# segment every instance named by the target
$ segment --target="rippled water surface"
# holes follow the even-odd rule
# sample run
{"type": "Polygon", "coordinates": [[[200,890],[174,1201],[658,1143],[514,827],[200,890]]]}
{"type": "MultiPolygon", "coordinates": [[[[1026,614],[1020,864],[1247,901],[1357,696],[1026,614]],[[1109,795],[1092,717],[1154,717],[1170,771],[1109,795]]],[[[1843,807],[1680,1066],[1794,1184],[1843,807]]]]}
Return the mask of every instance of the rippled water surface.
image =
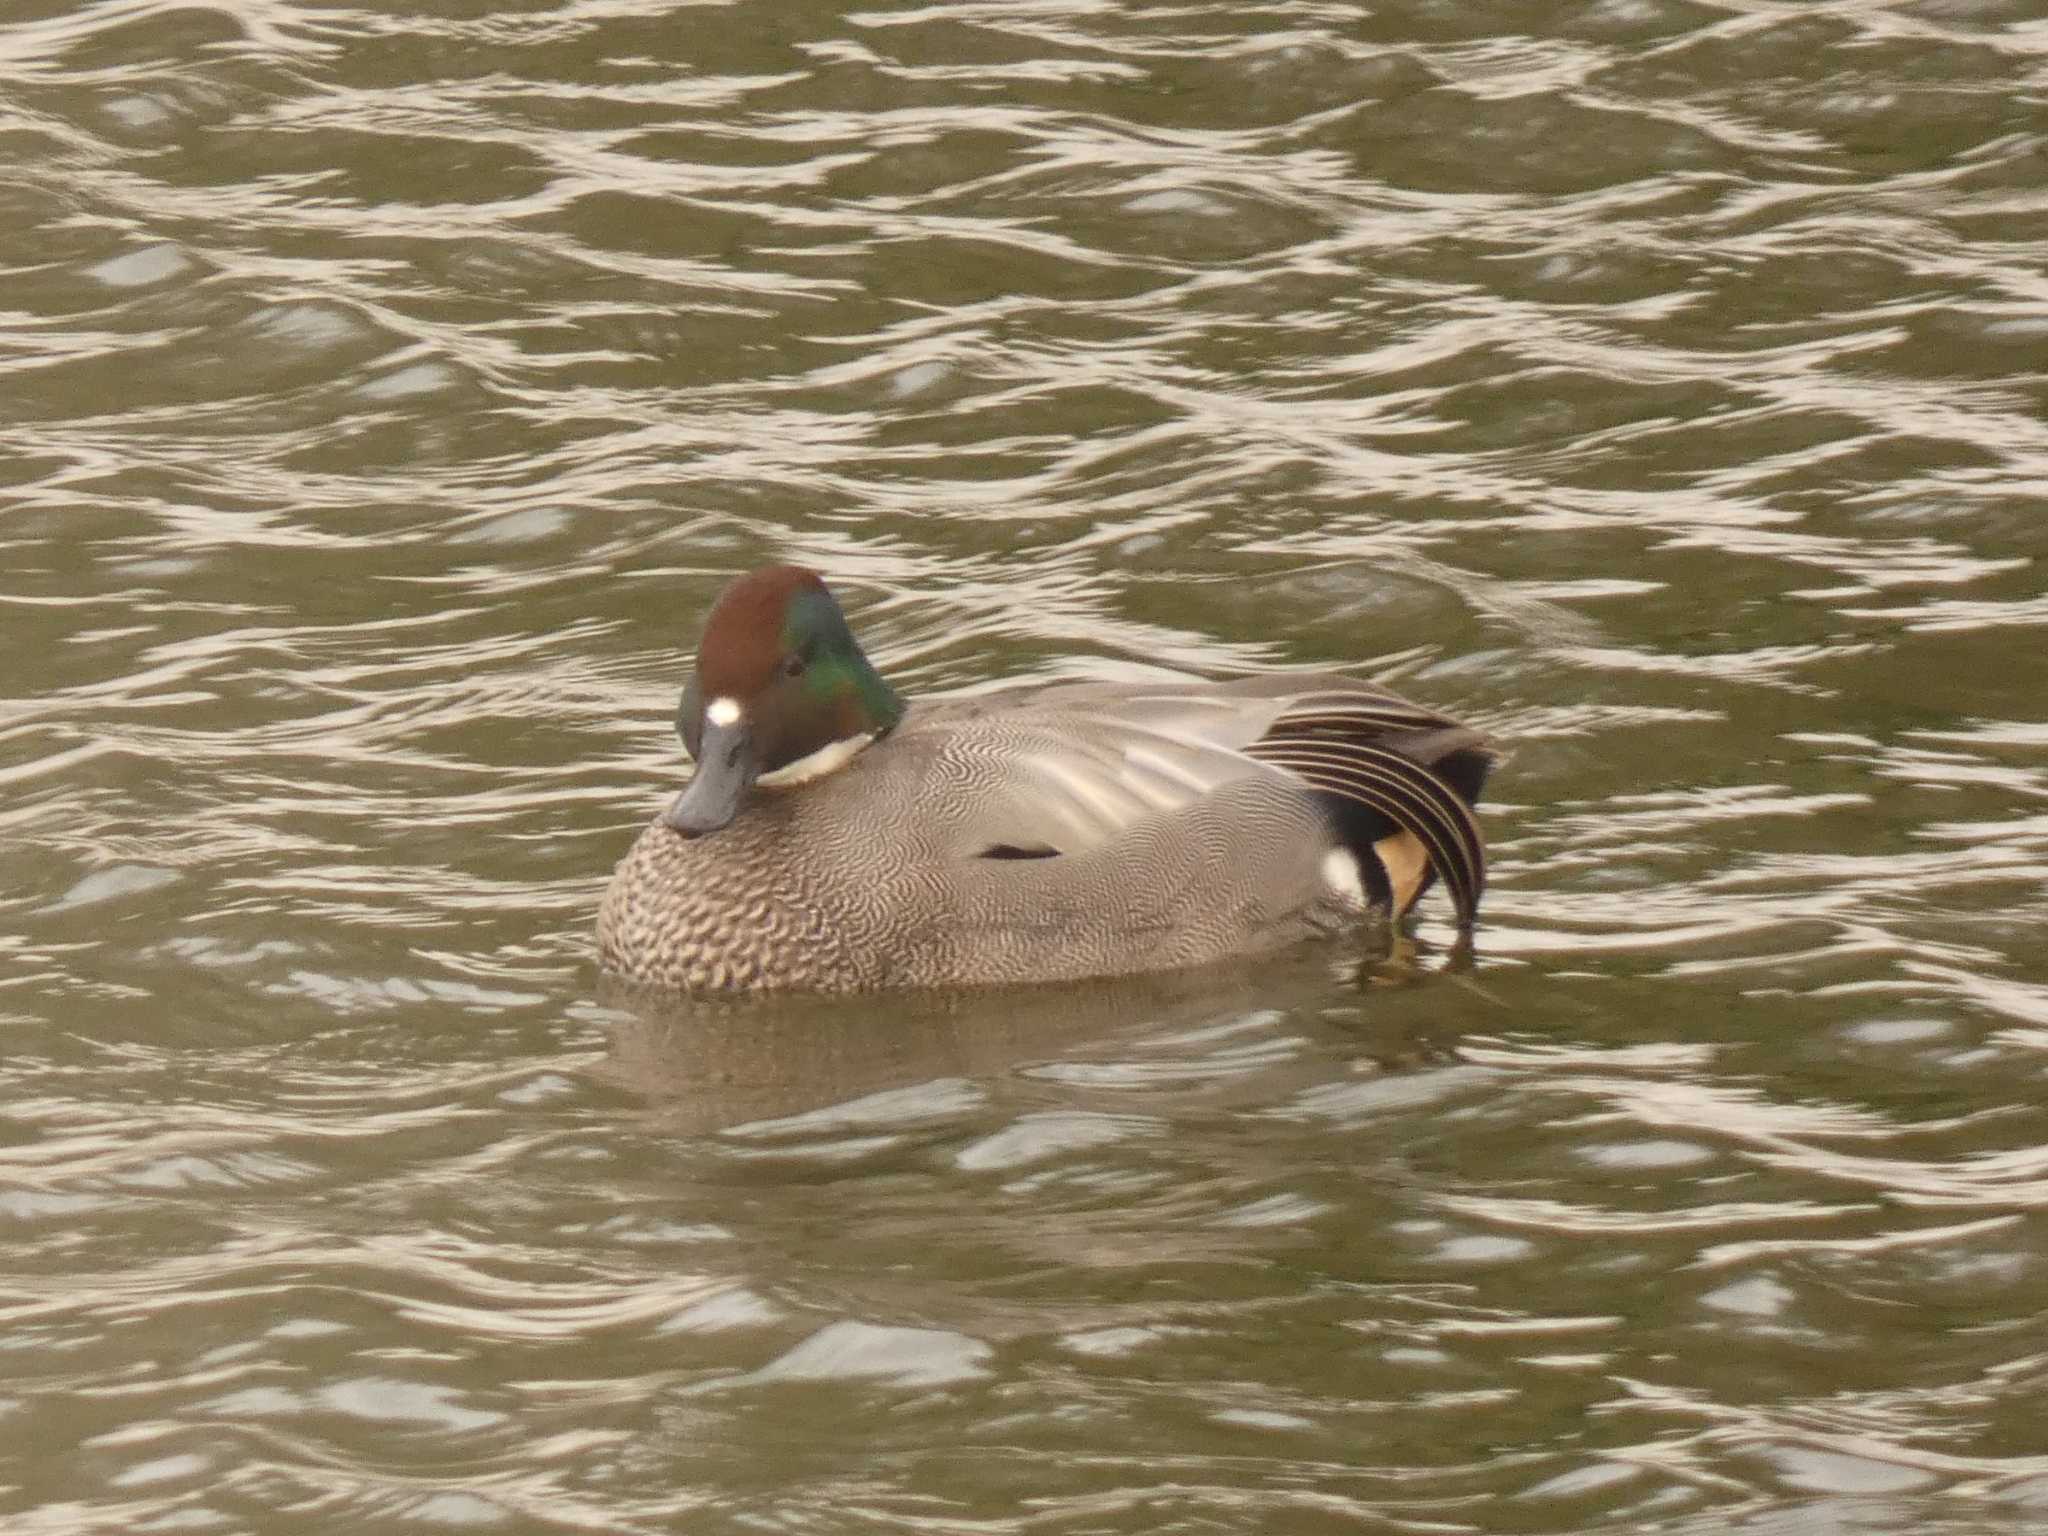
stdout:
{"type": "Polygon", "coordinates": [[[2048,19],[2029,0],[1640,0],[1153,5],[1024,0],[893,6],[500,0],[12,0],[0,18],[0,1512],[9,1536],[102,1531],[1984,1532],[2048,1524],[2048,19]],[[1033,677],[1344,664],[1489,725],[1514,745],[1487,810],[1496,868],[1473,967],[1451,968],[1441,902],[1393,957],[1329,947],[1223,977],[915,1001],[663,1007],[609,993],[594,972],[590,923],[609,866],[681,776],[669,720],[703,608],[728,574],[774,557],[825,568],[884,668],[911,692],[1033,677]]]}

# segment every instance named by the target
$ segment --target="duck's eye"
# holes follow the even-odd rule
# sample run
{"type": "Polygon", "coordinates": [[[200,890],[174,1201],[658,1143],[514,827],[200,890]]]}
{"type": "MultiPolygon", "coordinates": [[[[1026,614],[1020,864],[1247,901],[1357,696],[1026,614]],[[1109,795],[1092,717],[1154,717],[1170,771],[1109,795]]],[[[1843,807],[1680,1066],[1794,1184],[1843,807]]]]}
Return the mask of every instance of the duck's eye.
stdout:
{"type": "Polygon", "coordinates": [[[783,669],[786,675],[792,678],[802,675],[808,664],[808,658],[804,652],[798,651],[792,653],[784,662],[783,669]]]}

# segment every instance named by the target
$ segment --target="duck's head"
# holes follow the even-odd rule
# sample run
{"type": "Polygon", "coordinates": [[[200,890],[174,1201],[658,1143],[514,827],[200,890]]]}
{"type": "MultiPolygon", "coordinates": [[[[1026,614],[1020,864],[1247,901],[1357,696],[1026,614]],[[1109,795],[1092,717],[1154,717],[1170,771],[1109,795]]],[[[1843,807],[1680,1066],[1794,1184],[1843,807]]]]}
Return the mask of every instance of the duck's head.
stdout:
{"type": "Polygon", "coordinates": [[[778,564],[738,577],[724,589],[707,618],[695,673],[682,694],[676,728],[697,766],[688,785],[663,816],[667,825],[686,835],[704,835],[730,823],[752,785],[796,783],[828,773],[897,724],[905,707],[865,657],[835,600],[815,571],[778,564]]]}

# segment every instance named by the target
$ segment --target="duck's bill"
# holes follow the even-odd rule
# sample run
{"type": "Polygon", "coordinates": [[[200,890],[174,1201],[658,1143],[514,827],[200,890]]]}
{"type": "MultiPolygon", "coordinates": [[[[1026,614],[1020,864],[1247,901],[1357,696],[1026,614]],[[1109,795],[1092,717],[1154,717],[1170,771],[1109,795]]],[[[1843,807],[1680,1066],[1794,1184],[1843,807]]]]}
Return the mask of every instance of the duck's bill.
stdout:
{"type": "Polygon", "coordinates": [[[758,763],[751,735],[743,719],[727,726],[705,720],[695,775],[661,818],[668,826],[688,836],[698,836],[721,829],[734,818],[744,795],[758,775],[758,763]]]}

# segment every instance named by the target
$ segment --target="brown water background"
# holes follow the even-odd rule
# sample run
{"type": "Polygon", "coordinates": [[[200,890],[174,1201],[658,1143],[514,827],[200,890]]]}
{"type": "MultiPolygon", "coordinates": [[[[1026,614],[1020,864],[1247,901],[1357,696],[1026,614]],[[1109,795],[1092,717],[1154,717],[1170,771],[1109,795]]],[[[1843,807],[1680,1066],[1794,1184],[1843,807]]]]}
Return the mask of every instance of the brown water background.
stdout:
{"type": "Polygon", "coordinates": [[[924,5],[6,0],[0,32],[0,1527],[8,1532],[2006,1532],[2048,1523],[2048,17],[2037,0],[1158,4],[999,0],[924,5]],[[704,605],[729,573],[775,557],[825,568],[885,670],[912,692],[1026,677],[1347,665],[1486,723],[1514,743],[1486,816],[1497,860],[1474,969],[1447,974],[1441,901],[1397,964],[1326,948],[1221,980],[882,1003],[650,1010],[606,994],[592,969],[591,915],[611,863],[682,776],[669,721],[704,605]]]}

